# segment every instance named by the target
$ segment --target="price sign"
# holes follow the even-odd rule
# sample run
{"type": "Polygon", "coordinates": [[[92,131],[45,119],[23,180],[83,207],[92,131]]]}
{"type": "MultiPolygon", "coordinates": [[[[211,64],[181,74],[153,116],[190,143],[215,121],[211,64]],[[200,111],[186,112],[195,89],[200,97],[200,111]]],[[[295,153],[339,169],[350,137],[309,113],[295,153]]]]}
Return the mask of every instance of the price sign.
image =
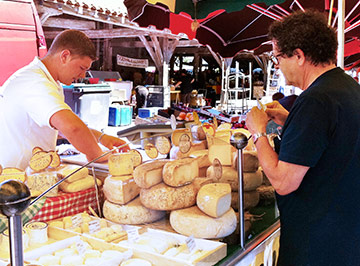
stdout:
{"type": "Polygon", "coordinates": [[[142,162],[143,158],[142,160],[142,156],[140,152],[134,149],[132,149],[128,152],[131,153],[133,156],[133,163],[134,167],[135,167],[139,166],[142,162]]]}
{"type": "Polygon", "coordinates": [[[212,165],[213,167],[214,172],[214,176],[216,180],[216,181],[220,180],[220,179],[222,176],[222,166],[220,160],[219,161],[216,157],[213,161],[212,165]]]}
{"type": "Polygon", "coordinates": [[[93,220],[89,222],[89,233],[92,234],[96,232],[101,230],[100,221],[101,220],[93,220]]]}
{"type": "Polygon", "coordinates": [[[126,230],[128,237],[128,241],[131,243],[137,242],[139,239],[140,238],[138,228],[132,227],[134,228],[130,228],[126,230]]]}
{"type": "Polygon", "coordinates": [[[84,255],[87,249],[86,250],[86,245],[84,241],[81,240],[76,243],[76,248],[78,252],[79,255],[84,255]]]}
{"type": "Polygon", "coordinates": [[[170,117],[170,121],[171,127],[173,131],[176,129],[177,125],[176,119],[173,113],[170,117]]]}
{"type": "Polygon", "coordinates": [[[160,137],[157,137],[155,142],[155,146],[159,153],[164,155],[169,153],[171,148],[171,144],[169,139],[167,137],[163,136],[158,136],[160,137]]]}
{"type": "Polygon", "coordinates": [[[188,238],[186,238],[185,242],[188,249],[189,249],[190,253],[195,249],[196,245],[196,243],[193,235],[189,236],[188,238]]]}
{"type": "Polygon", "coordinates": [[[83,221],[81,214],[76,214],[78,215],[75,215],[71,218],[72,222],[72,227],[80,227],[83,221]]]}

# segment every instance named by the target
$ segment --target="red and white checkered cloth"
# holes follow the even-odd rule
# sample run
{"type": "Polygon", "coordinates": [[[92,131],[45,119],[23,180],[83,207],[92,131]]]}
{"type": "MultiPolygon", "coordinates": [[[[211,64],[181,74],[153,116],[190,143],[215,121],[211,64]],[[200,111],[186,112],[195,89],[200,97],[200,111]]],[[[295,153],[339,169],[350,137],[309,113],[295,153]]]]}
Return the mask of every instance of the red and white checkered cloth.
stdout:
{"type": "MultiPolygon", "coordinates": [[[[44,205],[37,214],[32,220],[35,221],[41,221],[45,222],[56,219],[71,215],[74,215],[84,211],[88,212],[89,211],[88,207],[90,206],[96,211],[98,210],[97,205],[95,188],[91,188],[86,190],[78,192],[73,193],[69,193],[59,192],[59,195],[55,197],[48,197],[46,200],[44,205]]],[[[102,202],[102,194],[99,189],[99,194],[100,205],[102,202]]]]}

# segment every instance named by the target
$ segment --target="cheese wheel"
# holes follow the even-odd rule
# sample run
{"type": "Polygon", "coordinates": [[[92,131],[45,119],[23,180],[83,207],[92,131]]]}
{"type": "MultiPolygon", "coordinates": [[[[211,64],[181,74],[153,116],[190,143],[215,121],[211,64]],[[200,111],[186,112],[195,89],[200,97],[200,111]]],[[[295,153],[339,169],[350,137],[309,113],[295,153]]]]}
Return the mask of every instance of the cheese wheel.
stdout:
{"type": "Polygon", "coordinates": [[[120,205],[112,203],[106,200],[105,201],[103,207],[103,214],[105,218],[111,221],[116,223],[127,224],[138,224],[151,223],[163,218],[165,216],[166,212],[148,209],[141,204],[139,196],[125,205],[120,205]]]}
{"type": "MultiPolygon", "coordinates": [[[[256,206],[257,206],[260,200],[260,194],[256,191],[258,190],[255,190],[251,191],[244,191],[244,209],[247,210],[256,206]]],[[[231,206],[234,210],[238,210],[238,199],[239,195],[238,192],[232,192],[231,195],[231,206]]]]}
{"type": "Polygon", "coordinates": [[[197,206],[194,206],[189,208],[178,210],[172,211],[170,215],[170,223],[173,229],[177,232],[184,235],[188,236],[192,235],[197,238],[222,238],[227,236],[231,234],[235,231],[237,224],[237,220],[236,215],[233,209],[231,208],[223,215],[218,218],[214,218],[207,215],[200,210],[197,206]]]}
{"type": "Polygon", "coordinates": [[[214,159],[218,159],[223,166],[231,166],[233,161],[234,153],[236,153],[236,150],[232,145],[224,143],[220,143],[222,144],[217,144],[209,145],[209,154],[208,154],[210,162],[214,162],[214,159]]]}
{"type": "Polygon", "coordinates": [[[191,184],[176,188],[168,186],[163,183],[156,185],[148,189],[141,189],[140,194],[140,198],[143,205],[148,208],[156,210],[172,210],[189,207],[195,205],[196,201],[196,196],[200,188],[204,185],[213,182],[207,178],[196,178],[191,184]]]}
{"type": "Polygon", "coordinates": [[[116,154],[111,154],[108,161],[109,170],[109,174],[114,176],[127,175],[131,175],[133,172],[134,163],[133,158],[134,155],[131,153],[118,153],[116,154]]]}
{"type": "Polygon", "coordinates": [[[192,142],[189,151],[188,151],[184,153],[180,151],[180,147],[176,146],[173,146],[170,151],[170,159],[178,159],[188,157],[195,157],[193,156],[189,156],[193,153],[197,151],[204,150],[207,148],[207,144],[206,140],[201,140],[203,141],[196,141],[192,142]]]}
{"type": "Polygon", "coordinates": [[[199,167],[197,159],[193,158],[185,158],[167,162],[164,166],[162,174],[164,183],[170,186],[177,187],[185,185],[192,182],[195,178],[199,176],[199,167]]]}
{"type": "Polygon", "coordinates": [[[264,200],[269,202],[273,202],[275,199],[275,189],[270,185],[263,185],[259,187],[256,190],[259,194],[261,200],[264,200]]]}
{"type": "Polygon", "coordinates": [[[133,174],[134,180],[139,187],[144,188],[149,188],[161,182],[162,182],[162,172],[164,165],[170,160],[164,159],[158,159],[160,160],[151,161],[144,163],[140,165],[135,168],[133,174]]]}
{"type": "MultiPolygon", "coordinates": [[[[62,191],[71,193],[76,192],[82,191],[90,188],[94,187],[95,184],[94,177],[90,175],[88,175],[88,176],[84,178],[71,183],[65,181],[60,184],[59,186],[62,191]]],[[[99,186],[103,183],[98,179],[96,178],[97,185],[99,186]]]]}
{"type": "MultiPolygon", "coordinates": [[[[259,163],[257,153],[257,151],[248,151],[244,150],[243,153],[243,161],[244,159],[243,168],[243,172],[256,172],[259,168],[259,163]]],[[[238,165],[237,153],[235,153],[234,156],[232,165],[236,170],[238,165]]]]}
{"type": "Polygon", "coordinates": [[[111,175],[104,179],[103,191],[106,199],[114,203],[121,204],[125,204],[133,199],[138,196],[139,192],[140,192],[140,188],[135,182],[132,175],[122,176],[111,176],[111,175]]]}
{"type": "Polygon", "coordinates": [[[189,136],[190,140],[192,140],[192,135],[189,128],[182,128],[180,129],[176,129],[172,132],[171,139],[172,144],[176,146],[179,146],[179,142],[180,138],[183,134],[185,134],[189,136]]]}
{"type": "MultiPolygon", "coordinates": [[[[243,173],[243,181],[244,191],[249,191],[254,190],[261,185],[263,181],[263,177],[262,172],[259,170],[255,172],[249,172],[243,173]]],[[[222,167],[222,175],[218,182],[225,183],[229,183],[231,187],[232,191],[238,191],[238,171],[232,167],[227,166],[223,166],[225,167],[222,167]]],[[[205,175],[209,178],[211,178],[215,179],[215,175],[213,166],[210,166],[207,170],[207,174],[205,175]]]]}
{"type": "Polygon", "coordinates": [[[73,174],[66,179],[66,182],[70,182],[70,183],[81,179],[87,177],[89,174],[88,168],[84,167],[85,168],[81,168],[80,166],[75,165],[67,164],[57,170],[58,176],[59,174],[61,178],[63,178],[71,174],[73,174]]]}
{"type": "Polygon", "coordinates": [[[197,204],[198,208],[208,215],[216,218],[221,216],[225,213],[230,209],[231,201],[231,188],[229,184],[225,183],[213,183],[211,184],[207,184],[201,187],[197,195],[197,204]]]}

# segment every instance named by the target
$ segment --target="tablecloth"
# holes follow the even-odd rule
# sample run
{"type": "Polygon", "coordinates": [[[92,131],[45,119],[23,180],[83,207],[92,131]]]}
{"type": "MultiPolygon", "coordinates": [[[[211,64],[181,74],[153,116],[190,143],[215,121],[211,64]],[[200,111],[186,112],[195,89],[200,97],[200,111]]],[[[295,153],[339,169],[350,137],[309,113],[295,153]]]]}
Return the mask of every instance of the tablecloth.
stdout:
{"type": "MultiPolygon", "coordinates": [[[[32,220],[35,221],[41,221],[45,222],[56,219],[71,215],[74,215],[84,211],[89,212],[89,206],[96,211],[98,210],[97,205],[95,188],[91,188],[86,190],[78,192],[73,193],[69,193],[59,192],[59,195],[55,197],[48,197],[44,205],[32,220]]],[[[102,204],[103,196],[100,192],[100,204],[102,204]]]]}

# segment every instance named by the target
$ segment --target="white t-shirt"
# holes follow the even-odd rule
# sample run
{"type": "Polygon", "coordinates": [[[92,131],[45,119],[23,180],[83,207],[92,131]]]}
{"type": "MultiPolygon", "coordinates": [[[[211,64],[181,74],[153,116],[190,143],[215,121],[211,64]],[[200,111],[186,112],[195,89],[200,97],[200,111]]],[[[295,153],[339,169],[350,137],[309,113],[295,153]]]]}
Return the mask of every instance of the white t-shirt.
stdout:
{"type": "Polygon", "coordinates": [[[14,73],[4,84],[0,92],[0,164],[4,167],[16,167],[22,169],[26,168],[32,155],[32,149],[37,146],[46,151],[55,150],[58,131],[50,127],[50,119],[53,114],[64,109],[72,110],[64,101],[63,87],[53,79],[43,63],[36,57],[31,63],[14,73]]]}

